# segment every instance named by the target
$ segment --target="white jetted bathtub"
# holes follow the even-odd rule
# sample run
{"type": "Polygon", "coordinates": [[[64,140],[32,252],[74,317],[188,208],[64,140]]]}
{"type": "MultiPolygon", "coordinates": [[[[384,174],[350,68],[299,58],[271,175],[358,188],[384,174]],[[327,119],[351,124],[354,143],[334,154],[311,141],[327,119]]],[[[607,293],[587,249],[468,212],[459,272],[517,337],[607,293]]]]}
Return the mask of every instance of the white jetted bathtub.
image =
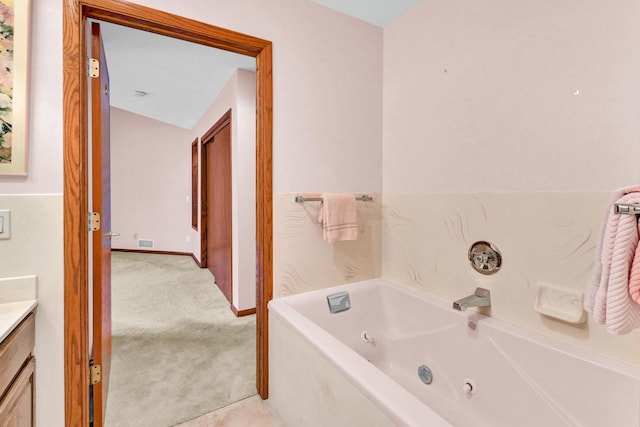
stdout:
{"type": "MultiPolygon", "coordinates": [[[[465,312],[453,311],[451,304],[403,285],[381,279],[367,281],[281,298],[270,302],[270,406],[286,427],[318,426],[345,427],[371,426],[540,427],[580,426],[589,427],[640,427],[640,369],[543,336],[539,336],[469,310],[465,312]],[[348,292],[350,309],[334,314],[330,312],[327,296],[348,292]]],[[[344,297],[336,296],[336,307],[347,306],[344,297]]]]}

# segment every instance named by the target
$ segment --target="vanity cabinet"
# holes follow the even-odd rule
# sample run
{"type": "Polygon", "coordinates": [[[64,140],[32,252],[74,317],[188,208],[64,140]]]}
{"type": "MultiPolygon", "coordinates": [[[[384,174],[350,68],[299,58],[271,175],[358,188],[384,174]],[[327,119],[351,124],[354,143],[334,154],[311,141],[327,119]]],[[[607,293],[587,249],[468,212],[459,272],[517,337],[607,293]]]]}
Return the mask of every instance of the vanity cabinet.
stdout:
{"type": "Polygon", "coordinates": [[[21,427],[34,426],[35,397],[34,382],[35,360],[33,353],[35,341],[35,316],[32,312],[22,321],[0,345],[0,427],[21,427]]]}

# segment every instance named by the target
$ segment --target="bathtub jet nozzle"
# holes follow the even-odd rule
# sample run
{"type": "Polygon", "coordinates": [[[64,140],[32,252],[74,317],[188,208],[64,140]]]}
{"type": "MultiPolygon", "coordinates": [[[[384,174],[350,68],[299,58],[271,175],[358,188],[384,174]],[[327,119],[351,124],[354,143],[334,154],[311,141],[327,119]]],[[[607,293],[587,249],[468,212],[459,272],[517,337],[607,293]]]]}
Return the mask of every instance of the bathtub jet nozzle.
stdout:
{"type": "Polygon", "coordinates": [[[491,305],[490,294],[490,290],[478,287],[473,294],[453,302],[453,309],[460,311],[464,311],[469,307],[486,307],[491,305]]]}

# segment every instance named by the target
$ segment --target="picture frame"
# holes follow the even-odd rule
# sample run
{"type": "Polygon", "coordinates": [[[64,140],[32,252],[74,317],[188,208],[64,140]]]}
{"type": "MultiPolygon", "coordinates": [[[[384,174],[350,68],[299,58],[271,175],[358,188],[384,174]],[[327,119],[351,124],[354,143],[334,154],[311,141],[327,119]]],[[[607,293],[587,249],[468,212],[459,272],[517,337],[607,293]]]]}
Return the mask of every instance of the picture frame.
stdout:
{"type": "Polygon", "coordinates": [[[0,175],[27,175],[27,165],[28,141],[27,135],[28,123],[28,102],[30,11],[31,0],[0,0],[0,175]]]}

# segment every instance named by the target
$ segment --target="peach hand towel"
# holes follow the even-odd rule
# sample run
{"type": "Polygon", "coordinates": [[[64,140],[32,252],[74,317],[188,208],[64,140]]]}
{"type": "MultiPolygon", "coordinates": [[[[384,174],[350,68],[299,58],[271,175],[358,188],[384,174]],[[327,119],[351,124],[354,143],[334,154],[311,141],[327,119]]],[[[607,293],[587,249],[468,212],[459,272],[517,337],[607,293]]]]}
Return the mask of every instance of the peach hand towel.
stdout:
{"type": "Polygon", "coordinates": [[[606,325],[609,332],[616,334],[624,334],[640,326],[640,305],[631,299],[631,288],[635,286],[640,287],[640,258],[635,257],[640,237],[640,230],[638,226],[638,218],[634,215],[624,215],[614,214],[612,206],[616,203],[627,204],[640,203],[640,186],[618,190],[612,197],[608,206],[608,210],[599,236],[597,248],[597,256],[593,276],[585,291],[584,308],[593,315],[594,321],[606,325]]]}
{"type": "Polygon", "coordinates": [[[357,240],[358,231],[357,208],[355,196],[351,194],[335,193],[324,193],[322,196],[322,204],[320,210],[318,221],[322,223],[323,227],[323,238],[330,243],[337,241],[357,240]]]}

